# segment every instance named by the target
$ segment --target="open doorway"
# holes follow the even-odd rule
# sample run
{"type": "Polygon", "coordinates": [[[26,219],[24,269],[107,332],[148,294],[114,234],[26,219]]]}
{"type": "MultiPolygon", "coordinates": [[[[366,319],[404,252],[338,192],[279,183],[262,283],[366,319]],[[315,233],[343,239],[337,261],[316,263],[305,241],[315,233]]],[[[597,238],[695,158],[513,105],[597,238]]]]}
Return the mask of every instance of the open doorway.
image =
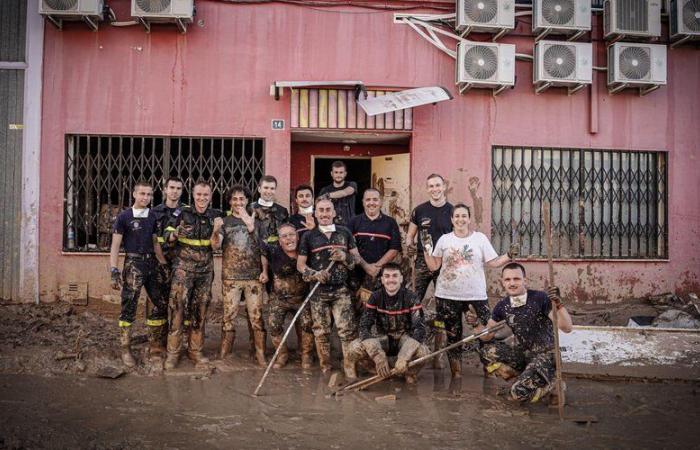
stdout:
{"type": "Polygon", "coordinates": [[[358,213],[363,209],[361,195],[367,188],[372,187],[372,161],[370,157],[363,157],[345,158],[334,156],[314,156],[312,173],[313,175],[313,184],[314,192],[318,193],[324,187],[332,184],[331,171],[331,166],[333,162],[338,161],[345,163],[347,170],[347,176],[346,180],[355,182],[358,187],[358,191],[355,197],[355,212],[358,213]]]}

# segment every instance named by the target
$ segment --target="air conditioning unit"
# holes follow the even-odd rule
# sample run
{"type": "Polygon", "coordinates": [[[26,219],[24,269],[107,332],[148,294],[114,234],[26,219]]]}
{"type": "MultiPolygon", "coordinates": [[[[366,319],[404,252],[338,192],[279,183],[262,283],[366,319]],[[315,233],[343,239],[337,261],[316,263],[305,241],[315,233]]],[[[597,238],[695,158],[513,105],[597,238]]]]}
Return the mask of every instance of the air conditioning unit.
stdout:
{"type": "Polygon", "coordinates": [[[647,38],[658,37],[661,35],[661,0],[605,0],[604,5],[604,34],[606,39],[619,39],[631,37],[647,38]]]}
{"type": "Polygon", "coordinates": [[[667,83],[667,50],[665,45],[618,42],[608,47],[608,90],[612,94],[626,88],[639,88],[641,96],[652,91],[667,83]]]}
{"type": "Polygon", "coordinates": [[[592,83],[592,43],[578,43],[562,41],[543,41],[536,43],[534,51],[533,74],[533,82],[536,87],[536,92],[539,93],[550,87],[568,87],[569,94],[573,94],[585,86],[592,83]]]}
{"type": "Polygon", "coordinates": [[[471,32],[479,32],[494,33],[495,35],[493,39],[496,40],[508,31],[514,29],[515,25],[515,0],[458,0],[456,14],[456,29],[463,38],[471,32]]]}
{"type": "Polygon", "coordinates": [[[185,34],[187,24],[193,22],[194,12],[194,0],[131,0],[131,15],[139,20],[150,33],[150,23],[176,23],[181,32],[185,34]]]}
{"type": "Polygon", "coordinates": [[[501,44],[477,42],[460,42],[457,49],[456,82],[461,94],[472,88],[489,88],[494,90],[494,96],[506,88],[514,86],[515,82],[515,44],[501,44]]]}
{"type": "Polygon", "coordinates": [[[669,30],[670,37],[673,42],[672,47],[688,40],[695,40],[700,39],[700,0],[671,0],[669,10],[669,21],[670,23],[669,30]]]}
{"type": "Polygon", "coordinates": [[[41,0],[39,3],[39,13],[56,26],[57,28],[62,29],[63,21],[85,21],[93,30],[97,30],[99,22],[103,20],[104,5],[103,0],[41,0]]]}
{"type": "Polygon", "coordinates": [[[569,34],[580,35],[587,31],[591,30],[591,0],[533,0],[533,14],[532,27],[533,33],[540,35],[540,39],[548,34],[569,34]]]}

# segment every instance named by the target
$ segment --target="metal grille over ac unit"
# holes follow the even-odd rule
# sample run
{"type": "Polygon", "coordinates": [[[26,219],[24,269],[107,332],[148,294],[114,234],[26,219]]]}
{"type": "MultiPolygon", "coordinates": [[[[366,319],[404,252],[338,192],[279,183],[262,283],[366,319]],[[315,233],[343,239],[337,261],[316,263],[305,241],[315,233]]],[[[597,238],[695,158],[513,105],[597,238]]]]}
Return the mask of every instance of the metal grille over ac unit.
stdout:
{"type": "Polygon", "coordinates": [[[147,32],[150,32],[150,25],[153,23],[175,23],[178,27],[182,34],[187,32],[187,24],[192,23],[195,11],[194,8],[194,0],[131,0],[131,15],[144,25],[147,32]]]}
{"type": "Polygon", "coordinates": [[[104,8],[103,0],[41,0],[39,3],[39,14],[42,15],[59,29],[63,29],[63,21],[84,21],[96,32],[99,22],[103,20],[104,8]]]}
{"type": "Polygon", "coordinates": [[[494,33],[493,40],[496,40],[515,27],[515,0],[458,0],[457,3],[455,28],[461,37],[465,37],[471,32],[477,32],[494,33]]]}
{"type": "Polygon", "coordinates": [[[536,87],[536,92],[540,93],[550,87],[568,87],[568,94],[573,94],[587,85],[592,83],[592,43],[576,43],[561,41],[540,41],[535,45],[533,67],[533,82],[536,87]]]}
{"type": "Polygon", "coordinates": [[[652,38],[661,36],[661,0],[605,0],[604,7],[604,33],[606,39],[620,40],[624,38],[652,38]]]}
{"type": "Polygon", "coordinates": [[[457,50],[456,81],[460,94],[472,88],[485,88],[494,89],[494,96],[506,88],[514,86],[515,80],[515,44],[501,44],[463,41],[459,43],[457,50]]]}
{"type": "Polygon", "coordinates": [[[550,34],[560,34],[571,35],[570,40],[576,39],[591,29],[591,4],[590,0],[533,0],[533,11],[532,30],[537,36],[535,40],[538,41],[550,34]]]}
{"type": "Polygon", "coordinates": [[[644,95],[667,83],[667,50],[665,45],[618,42],[608,47],[608,88],[611,95],[627,88],[639,88],[640,95],[644,95]]]}
{"type": "Polygon", "coordinates": [[[669,34],[672,42],[671,47],[675,47],[689,40],[700,40],[700,0],[671,0],[669,7],[669,34]]]}

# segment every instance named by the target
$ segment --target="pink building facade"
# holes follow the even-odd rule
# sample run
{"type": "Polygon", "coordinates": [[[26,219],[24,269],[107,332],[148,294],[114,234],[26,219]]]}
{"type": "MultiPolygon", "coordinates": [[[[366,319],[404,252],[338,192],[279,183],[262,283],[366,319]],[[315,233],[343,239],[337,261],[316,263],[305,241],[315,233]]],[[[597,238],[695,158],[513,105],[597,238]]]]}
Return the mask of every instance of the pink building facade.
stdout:
{"type": "MultiPolygon", "coordinates": [[[[39,294],[42,301],[54,301],[60,284],[76,281],[89,281],[91,298],[109,293],[108,254],[75,252],[65,250],[66,138],[71,135],[226,137],[256,138],[264,141],[264,171],[278,178],[281,203],[287,205],[296,173],[308,174],[309,158],[295,160],[290,91],[286,89],[279,101],[270,95],[270,84],[280,80],[361,80],[368,89],[401,89],[425,86],[444,86],[451,91],[455,99],[412,109],[412,127],[402,141],[410,156],[410,206],[425,201],[424,180],[432,172],[443,174],[450,182],[450,201],[462,201],[474,207],[473,228],[492,235],[493,150],[494,146],[663,152],[666,163],[666,250],[659,258],[556,258],[555,278],[565,294],[579,302],[613,302],[665,292],[700,292],[700,212],[698,167],[700,152],[700,51],[695,45],[668,51],[668,84],[643,97],[631,91],[609,96],[604,72],[594,72],[594,84],[571,96],[555,88],[536,95],[532,83],[532,62],[516,61],[516,86],[495,97],[488,90],[474,90],[460,97],[455,86],[455,61],[421,38],[409,26],[393,23],[394,11],[355,6],[309,7],[280,3],[248,4],[198,0],[195,21],[183,35],[173,27],[155,27],[148,35],[141,26],[121,27],[102,25],[96,33],[79,24],[69,24],[61,31],[46,23],[44,37],[39,226],[39,294]],[[271,120],[285,120],[284,130],[272,130],[271,120]]],[[[531,54],[535,42],[526,23],[499,41],[516,44],[518,53],[531,54]]],[[[532,286],[541,288],[548,269],[542,255],[525,258],[532,286]]],[[[600,40],[602,16],[594,16],[593,42],[595,66],[606,66],[605,43],[600,40]]],[[[121,21],[129,19],[129,1],[112,0],[110,4],[121,21]]],[[[421,13],[443,13],[454,2],[421,2],[440,9],[424,8],[421,13]]],[[[489,273],[490,295],[500,294],[496,272],[489,273]]],[[[363,2],[406,5],[419,2],[363,2]]]]}

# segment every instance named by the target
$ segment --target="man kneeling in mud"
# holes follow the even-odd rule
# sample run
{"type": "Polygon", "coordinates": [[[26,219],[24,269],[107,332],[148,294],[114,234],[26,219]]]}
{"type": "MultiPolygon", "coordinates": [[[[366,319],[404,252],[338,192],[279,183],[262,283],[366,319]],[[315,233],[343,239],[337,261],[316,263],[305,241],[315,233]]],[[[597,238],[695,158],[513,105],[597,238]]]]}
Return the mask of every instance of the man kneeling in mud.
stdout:
{"type": "Polygon", "coordinates": [[[431,353],[423,343],[426,333],[421,299],[414,293],[403,286],[403,277],[400,270],[400,266],[394,263],[388,263],[383,266],[381,273],[381,288],[373,292],[366,304],[359,325],[359,338],[352,342],[350,348],[351,359],[355,362],[365,357],[370,357],[374,361],[378,375],[385,376],[391,374],[386,354],[398,356],[394,368],[397,375],[403,375],[409,384],[415,384],[421,364],[408,368],[409,361],[431,353]],[[372,335],[372,329],[376,324],[376,335],[372,335]]]}
{"type": "MultiPolygon", "coordinates": [[[[488,327],[495,326],[497,321],[505,320],[514,333],[515,345],[510,345],[501,339],[484,344],[479,351],[483,359],[487,363],[486,370],[489,374],[493,373],[506,380],[515,379],[510,389],[511,400],[537,402],[555,388],[555,369],[553,328],[551,320],[554,313],[558,314],[558,324],[561,331],[568,333],[572,331],[572,319],[563,304],[557,287],[551,287],[545,292],[527,289],[525,268],[519,263],[511,262],[503,267],[501,282],[508,295],[498,302],[487,325],[488,327]]],[[[476,334],[485,328],[477,321],[475,316],[468,315],[467,320],[473,327],[476,334]]],[[[484,341],[491,341],[494,337],[493,333],[480,338],[484,341]]]]}

